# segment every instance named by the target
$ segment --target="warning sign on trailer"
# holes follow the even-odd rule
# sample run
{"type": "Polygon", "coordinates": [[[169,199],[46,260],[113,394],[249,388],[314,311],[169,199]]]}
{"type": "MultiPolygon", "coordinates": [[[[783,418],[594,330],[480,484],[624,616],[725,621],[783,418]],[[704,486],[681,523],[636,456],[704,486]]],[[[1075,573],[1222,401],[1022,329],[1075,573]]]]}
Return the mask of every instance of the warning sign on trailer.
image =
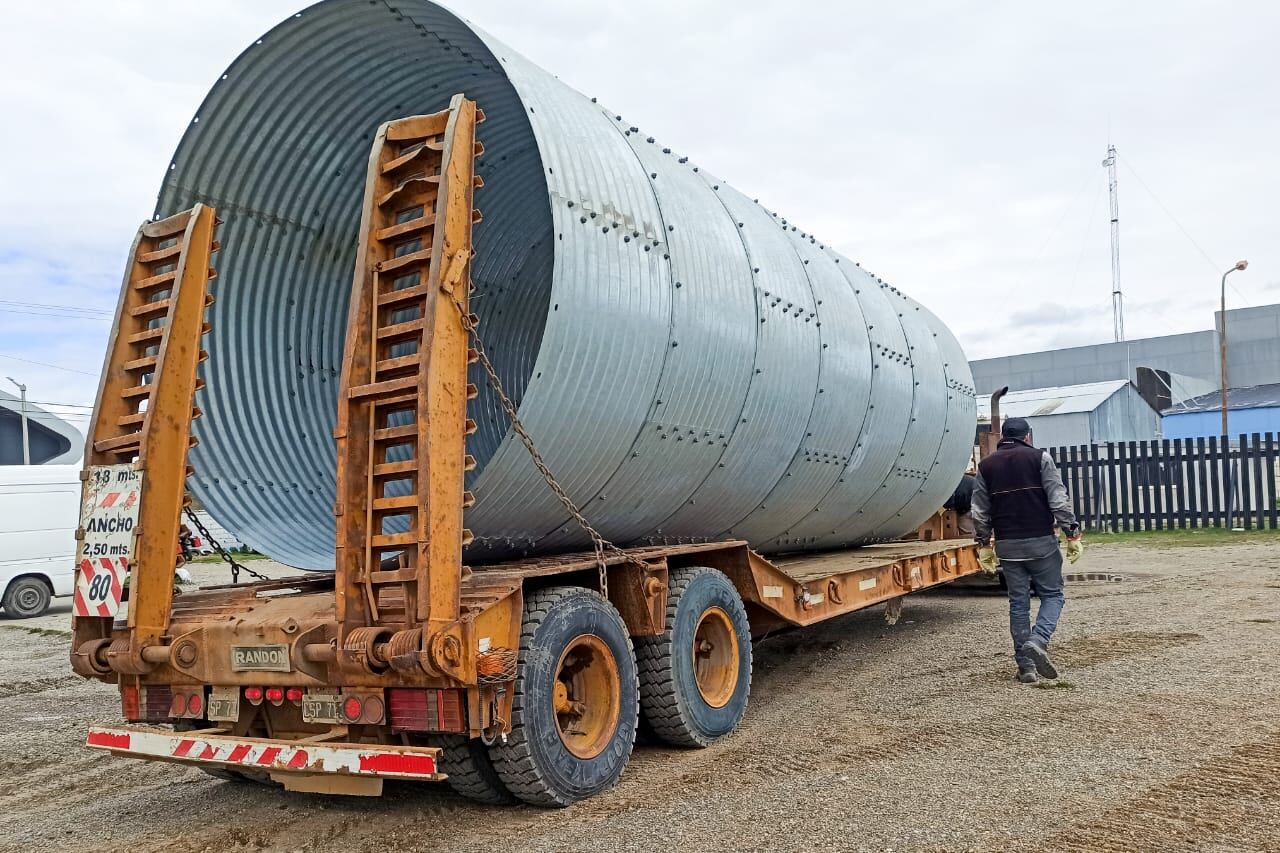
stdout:
{"type": "Polygon", "coordinates": [[[91,466],[79,524],[84,532],[83,544],[79,554],[74,601],[74,613],[78,616],[115,616],[121,601],[124,581],[131,564],[134,532],[138,522],[142,474],[129,464],[91,466]]]}

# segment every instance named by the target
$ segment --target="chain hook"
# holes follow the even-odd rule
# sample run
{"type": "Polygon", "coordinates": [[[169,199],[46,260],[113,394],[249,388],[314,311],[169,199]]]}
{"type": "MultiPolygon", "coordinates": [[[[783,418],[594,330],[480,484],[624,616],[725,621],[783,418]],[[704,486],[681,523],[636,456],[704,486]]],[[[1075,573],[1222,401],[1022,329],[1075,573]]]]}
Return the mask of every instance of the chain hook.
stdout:
{"type": "Polygon", "coordinates": [[[582,512],[551,472],[542,455],[519,417],[516,406],[507,394],[485,349],[473,318],[457,296],[450,293],[451,300],[457,309],[462,326],[472,340],[472,346],[478,362],[486,373],[488,383],[498,397],[500,404],[517,435],[529,454],[533,463],[555,496],[591,540],[598,570],[601,595],[607,596],[607,552],[645,570],[649,568],[644,561],[622,549],[604,537],[591,525],[582,512]]]}
{"type": "Polygon", "coordinates": [[[201,535],[214,549],[219,555],[222,560],[229,564],[231,568],[233,585],[239,582],[239,572],[242,570],[256,579],[262,581],[270,580],[270,578],[247,567],[235,560],[230,554],[212,535],[199,519],[195,512],[187,505],[183,510],[188,519],[193,523],[201,535]]]}

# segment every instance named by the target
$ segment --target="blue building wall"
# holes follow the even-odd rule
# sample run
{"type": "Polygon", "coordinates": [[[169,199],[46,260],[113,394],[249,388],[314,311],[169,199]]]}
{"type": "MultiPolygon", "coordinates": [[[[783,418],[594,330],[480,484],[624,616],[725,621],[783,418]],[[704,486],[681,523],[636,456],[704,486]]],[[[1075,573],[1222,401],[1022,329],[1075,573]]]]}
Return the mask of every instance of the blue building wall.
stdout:
{"type": "MultiPolygon", "coordinates": [[[[1173,410],[1164,414],[1162,426],[1163,437],[1169,439],[1217,436],[1221,434],[1221,410],[1212,411],[1180,412],[1173,410]]],[[[1280,408],[1251,408],[1228,411],[1228,422],[1229,434],[1234,437],[1242,433],[1280,433],[1280,408]]]]}

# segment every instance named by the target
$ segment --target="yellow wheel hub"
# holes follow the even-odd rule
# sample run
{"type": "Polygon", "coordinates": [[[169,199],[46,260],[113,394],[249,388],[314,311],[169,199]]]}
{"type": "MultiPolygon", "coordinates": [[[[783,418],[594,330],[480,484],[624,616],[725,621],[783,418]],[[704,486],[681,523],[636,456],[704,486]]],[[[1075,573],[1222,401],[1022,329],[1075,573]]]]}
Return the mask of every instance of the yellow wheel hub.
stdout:
{"type": "Polygon", "coordinates": [[[567,645],[556,666],[553,706],[559,736],[568,750],[580,759],[591,759],[602,753],[614,737],[620,716],[621,682],[617,661],[606,643],[596,635],[584,634],[575,638],[567,645]]]}
{"type": "Polygon", "coordinates": [[[719,607],[712,607],[704,611],[695,630],[692,646],[693,671],[698,689],[704,701],[713,708],[723,708],[734,695],[739,679],[739,651],[738,638],[729,615],[719,607]]]}

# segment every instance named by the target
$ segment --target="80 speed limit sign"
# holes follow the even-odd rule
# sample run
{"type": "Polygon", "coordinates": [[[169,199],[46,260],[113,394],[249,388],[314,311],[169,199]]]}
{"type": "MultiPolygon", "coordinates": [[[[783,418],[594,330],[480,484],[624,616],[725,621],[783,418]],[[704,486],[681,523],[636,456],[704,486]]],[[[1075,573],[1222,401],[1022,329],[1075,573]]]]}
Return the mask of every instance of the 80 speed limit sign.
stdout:
{"type": "Polygon", "coordinates": [[[74,613],[78,616],[110,617],[116,615],[121,602],[124,581],[131,563],[134,531],[138,521],[142,473],[134,469],[132,464],[93,466],[89,469],[79,525],[84,532],[78,560],[74,598],[74,613]]]}

